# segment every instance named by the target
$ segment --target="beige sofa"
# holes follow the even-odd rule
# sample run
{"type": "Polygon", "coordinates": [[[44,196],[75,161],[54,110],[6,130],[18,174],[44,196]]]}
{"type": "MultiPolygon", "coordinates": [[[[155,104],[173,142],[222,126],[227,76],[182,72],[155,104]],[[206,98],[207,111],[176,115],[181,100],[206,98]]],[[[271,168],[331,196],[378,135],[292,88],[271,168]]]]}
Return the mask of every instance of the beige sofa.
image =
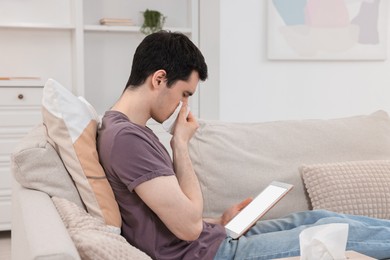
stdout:
{"type": "MultiPolygon", "coordinates": [[[[389,208],[384,206],[390,203],[390,199],[381,197],[382,185],[389,187],[390,168],[387,161],[390,157],[390,119],[386,112],[379,111],[370,115],[364,115],[338,119],[320,120],[285,121],[258,123],[230,123],[200,120],[200,127],[190,144],[190,153],[197,174],[200,180],[205,202],[204,215],[208,217],[218,215],[227,207],[249,196],[254,196],[264,187],[274,180],[295,184],[294,189],[264,217],[275,218],[292,212],[316,208],[328,208],[336,211],[390,218],[389,208]],[[362,182],[369,182],[371,188],[363,194],[358,190],[362,182]],[[337,200],[338,196],[349,194],[354,195],[343,200],[337,200]],[[341,188],[345,194],[336,193],[336,202],[333,194],[341,188]],[[367,201],[367,197],[372,203],[368,206],[361,201],[367,201]],[[318,198],[318,190],[327,196],[318,198]],[[336,179],[340,176],[348,176],[348,179],[336,179]],[[354,178],[355,174],[359,175],[359,182],[354,178]],[[332,182],[326,183],[329,178],[332,182]]],[[[12,259],[73,259],[88,258],[82,250],[94,250],[102,244],[111,245],[107,250],[115,248],[121,243],[120,249],[126,251],[128,259],[148,259],[148,257],[129,245],[125,246],[122,240],[112,237],[107,241],[103,235],[101,241],[85,244],[85,240],[92,239],[97,235],[89,236],[86,232],[92,232],[88,227],[72,228],[73,215],[64,216],[66,210],[76,211],[83,215],[82,203],[77,191],[51,144],[46,141],[44,128],[40,126],[27,136],[15,150],[12,158],[14,174],[16,178],[13,188],[12,259]],[[60,210],[58,200],[53,203],[51,196],[74,203],[60,210]],[[80,248],[78,237],[83,236],[84,248],[80,248]],[[55,185],[56,189],[49,189],[55,185]]],[[[85,212],[83,223],[95,222],[85,212]]],[[[110,232],[101,226],[100,230],[105,234],[110,232]]]]}

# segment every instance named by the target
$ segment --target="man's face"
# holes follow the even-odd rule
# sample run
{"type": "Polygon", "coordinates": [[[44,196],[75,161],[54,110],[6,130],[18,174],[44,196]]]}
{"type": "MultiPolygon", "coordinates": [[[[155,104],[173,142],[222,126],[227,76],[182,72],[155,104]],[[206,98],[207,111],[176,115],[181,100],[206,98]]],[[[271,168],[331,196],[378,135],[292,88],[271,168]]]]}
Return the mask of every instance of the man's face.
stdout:
{"type": "Polygon", "coordinates": [[[198,72],[193,71],[189,77],[188,81],[182,81],[180,80],[175,83],[169,88],[165,86],[160,90],[159,97],[154,107],[154,111],[151,117],[158,122],[161,123],[167,119],[174,111],[179,104],[181,100],[184,104],[184,105],[188,104],[189,98],[191,96],[195,93],[199,80],[198,72]]]}

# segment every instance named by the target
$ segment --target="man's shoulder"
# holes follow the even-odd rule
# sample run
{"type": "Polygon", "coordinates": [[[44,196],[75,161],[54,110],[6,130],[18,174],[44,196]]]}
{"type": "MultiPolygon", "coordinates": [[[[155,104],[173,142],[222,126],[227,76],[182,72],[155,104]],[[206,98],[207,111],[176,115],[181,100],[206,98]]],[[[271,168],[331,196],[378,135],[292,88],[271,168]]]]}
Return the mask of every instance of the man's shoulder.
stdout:
{"type": "Polygon", "coordinates": [[[109,111],[107,112],[106,112],[102,119],[102,124],[98,131],[99,131],[99,135],[104,136],[111,136],[113,137],[119,135],[117,134],[131,133],[135,133],[139,132],[139,130],[136,126],[136,125],[129,121],[122,113],[115,111],[109,111]]]}
{"type": "Polygon", "coordinates": [[[158,139],[150,129],[146,129],[145,127],[139,126],[129,121],[115,120],[117,121],[103,121],[102,127],[99,129],[98,138],[98,142],[103,145],[105,144],[113,149],[118,149],[116,148],[124,149],[132,147],[138,147],[141,151],[143,146],[150,147],[150,146],[155,147],[158,139]]]}

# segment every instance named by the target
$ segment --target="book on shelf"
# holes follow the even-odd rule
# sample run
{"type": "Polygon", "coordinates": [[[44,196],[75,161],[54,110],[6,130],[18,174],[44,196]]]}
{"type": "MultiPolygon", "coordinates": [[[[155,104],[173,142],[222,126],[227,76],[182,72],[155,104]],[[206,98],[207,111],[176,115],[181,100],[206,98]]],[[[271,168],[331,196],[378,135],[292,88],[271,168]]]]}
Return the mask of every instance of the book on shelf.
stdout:
{"type": "Polygon", "coordinates": [[[103,25],[121,26],[131,26],[135,25],[132,19],[128,19],[112,18],[103,18],[99,20],[100,24],[103,25]]]}

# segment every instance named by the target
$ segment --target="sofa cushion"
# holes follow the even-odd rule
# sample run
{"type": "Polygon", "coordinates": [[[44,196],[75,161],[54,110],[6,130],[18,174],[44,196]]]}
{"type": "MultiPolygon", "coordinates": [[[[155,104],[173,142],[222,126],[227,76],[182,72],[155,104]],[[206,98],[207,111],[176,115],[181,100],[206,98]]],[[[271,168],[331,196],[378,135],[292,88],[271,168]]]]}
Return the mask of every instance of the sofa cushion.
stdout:
{"type": "Polygon", "coordinates": [[[45,85],[43,90],[42,109],[44,123],[48,130],[48,136],[55,142],[55,146],[67,169],[73,179],[81,197],[89,213],[94,216],[104,219],[107,224],[118,228],[118,233],[121,226],[121,218],[118,206],[111,187],[106,178],[105,172],[99,162],[96,146],[96,142],[97,128],[99,121],[97,114],[93,108],[86,100],[78,98],[56,81],[49,79],[45,85]]]}
{"type": "Polygon", "coordinates": [[[24,187],[45,192],[49,195],[64,198],[73,202],[83,208],[83,204],[72,180],[69,174],[66,170],[62,162],[57,153],[52,146],[47,140],[46,129],[43,124],[40,124],[35,127],[19,142],[11,156],[11,163],[12,171],[16,180],[24,187]]]}
{"type": "Polygon", "coordinates": [[[314,209],[324,209],[336,212],[348,214],[363,215],[377,218],[390,219],[390,180],[390,160],[372,160],[370,161],[355,161],[323,164],[303,165],[300,170],[312,204],[314,209]]]}
{"type": "Polygon", "coordinates": [[[257,123],[236,123],[199,120],[200,127],[190,142],[190,155],[197,175],[199,179],[204,198],[204,216],[210,217],[220,215],[225,209],[247,197],[254,197],[273,180],[294,184],[293,190],[265,215],[263,219],[280,217],[289,213],[310,209],[309,200],[305,193],[303,182],[299,173],[299,167],[303,164],[323,163],[343,161],[386,159],[390,158],[390,118],[384,111],[379,111],[370,115],[364,115],[344,118],[324,120],[298,120],[257,123]]]}
{"type": "Polygon", "coordinates": [[[105,225],[102,219],[93,217],[84,210],[73,203],[65,199],[54,197],[52,199],[62,220],[64,223],[82,259],[111,259],[136,260],[151,259],[146,254],[129,244],[125,238],[113,231],[111,226],[105,225]]]}

